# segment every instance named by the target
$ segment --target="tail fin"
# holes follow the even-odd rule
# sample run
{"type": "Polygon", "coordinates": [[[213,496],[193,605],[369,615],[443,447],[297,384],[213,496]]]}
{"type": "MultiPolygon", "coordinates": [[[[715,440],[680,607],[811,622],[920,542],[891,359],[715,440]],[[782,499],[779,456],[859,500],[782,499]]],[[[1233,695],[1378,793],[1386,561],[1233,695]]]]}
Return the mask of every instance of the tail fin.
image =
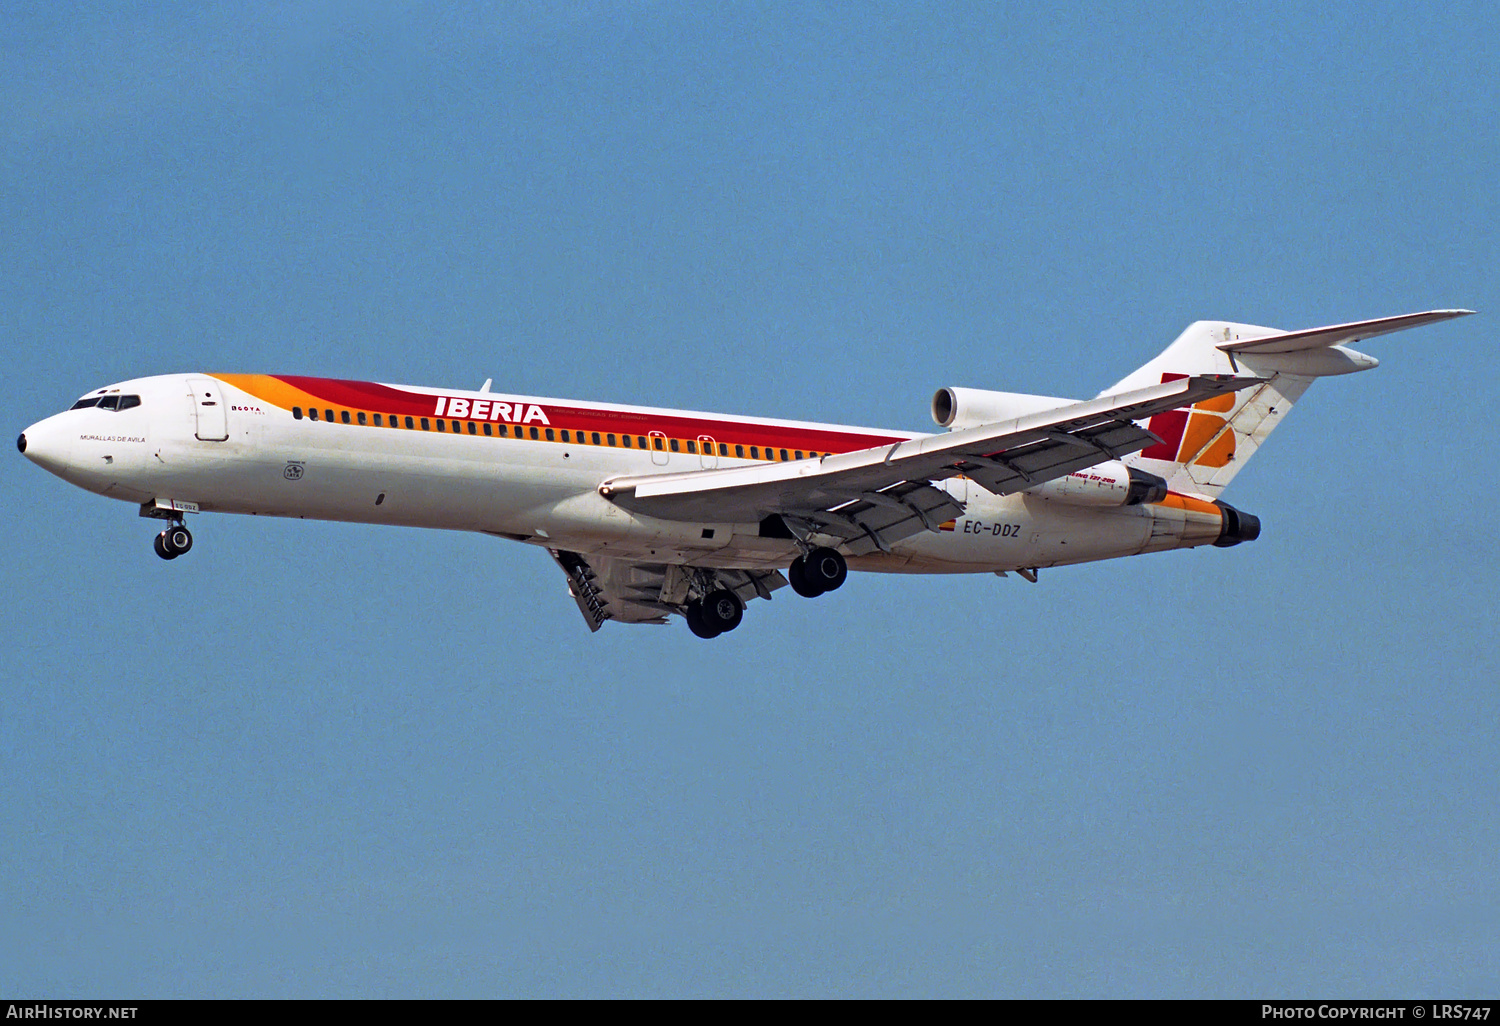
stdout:
{"type": "Polygon", "coordinates": [[[1189,326],[1164,352],[1100,395],[1110,395],[1201,373],[1265,377],[1263,384],[1203,401],[1193,407],[1154,415],[1146,426],[1160,441],[1125,459],[1126,463],[1164,478],[1172,489],[1217,498],[1316,378],[1372,369],[1379,361],[1344,345],[1361,339],[1470,314],[1469,310],[1439,310],[1292,332],[1232,322],[1198,321],[1189,326]]]}

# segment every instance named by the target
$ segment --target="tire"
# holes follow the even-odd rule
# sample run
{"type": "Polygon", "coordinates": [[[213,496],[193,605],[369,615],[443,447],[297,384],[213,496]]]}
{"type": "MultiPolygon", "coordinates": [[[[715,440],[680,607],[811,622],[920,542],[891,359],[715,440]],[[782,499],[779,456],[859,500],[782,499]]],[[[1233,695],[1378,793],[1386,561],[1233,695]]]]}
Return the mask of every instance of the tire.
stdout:
{"type": "Polygon", "coordinates": [[[157,555],[164,560],[170,560],[175,559],[178,553],[169,549],[166,543],[167,532],[164,530],[155,537],[154,542],[154,548],[157,555]]]}
{"type": "Polygon", "coordinates": [[[819,548],[810,553],[806,558],[804,566],[804,576],[811,585],[818,587],[821,592],[830,592],[838,589],[846,580],[848,571],[844,557],[835,550],[828,548],[819,548]]]}
{"type": "Polygon", "coordinates": [[[711,593],[702,600],[701,609],[701,616],[704,623],[718,634],[734,630],[742,622],[744,611],[744,604],[731,590],[719,589],[711,593]]]}
{"type": "Polygon", "coordinates": [[[800,596],[807,598],[815,598],[823,593],[822,589],[818,588],[807,579],[805,568],[805,561],[803,557],[798,557],[790,566],[787,571],[788,580],[794,591],[800,596]]]}
{"type": "Polygon", "coordinates": [[[696,637],[707,639],[717,637],[720,632],[708,624],[705,619],[703,606],[698,600],[687,604],[685,615],[689,628],[696,637]]]}
{"type": "Polygon", "coordinates": [[[192,549],[193,542],[192,535],[185,526],[176,525],[163,532],[164,545],[176,555],[185,554],[192,549]]]}

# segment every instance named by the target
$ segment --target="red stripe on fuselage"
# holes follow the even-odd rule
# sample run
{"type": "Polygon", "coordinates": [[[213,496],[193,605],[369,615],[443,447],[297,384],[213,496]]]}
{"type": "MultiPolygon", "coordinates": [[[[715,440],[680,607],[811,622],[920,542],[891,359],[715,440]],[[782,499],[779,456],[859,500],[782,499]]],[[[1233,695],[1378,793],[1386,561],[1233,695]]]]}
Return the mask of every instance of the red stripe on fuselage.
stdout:
{"type": "MultiPolygon", "coordinates": [[[[707,434],[717,442],[820,452],[846,452],[903,441],[913,436],[840,430],[830,427],[803,427],[684,416],[680,414],[573,407],[498,393],[457,395],[467,400],[507,403],[514,407],[508,423],[523,423],[527,406],[536,405],[545,413],[549,427],[640,436],[660,432],[671,438],[693,439],[707,434]]],[[[330,404],[390,414],[435,417],[436,399],[447,393],[418,393],[371,382],[284,375],[275,375],[280,380],[330,404]]],[[[486,420],[491,418],[451,417],[445,414],[442,419],[486,420]]],[[[539,425],[534,419],[526,424],[539,425]]]]}
{"type": "Polygon", "coordinates": [[[330,404],[383,412],[417,415],[429,415],[433,412],[435,396],[411,392],[372,382],[284,375],[275,375],[276,378],[330,404]]]}

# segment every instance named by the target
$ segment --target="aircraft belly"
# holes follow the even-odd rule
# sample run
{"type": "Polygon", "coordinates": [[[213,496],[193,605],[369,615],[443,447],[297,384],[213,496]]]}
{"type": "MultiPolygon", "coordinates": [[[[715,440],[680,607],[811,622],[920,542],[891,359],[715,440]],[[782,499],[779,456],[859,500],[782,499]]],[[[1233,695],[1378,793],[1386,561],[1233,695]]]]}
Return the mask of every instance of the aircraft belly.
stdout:
{"type": "Polygon", "coordinates": [[[524,511],[591,484],[586,476],[571,482],[566,474],[514,460],[478,459],[454,450],[453,440],[398,436],[399,446],[350,444],[347,448],[310,447],[284,437],[258,444],[190,442],[161,452],[162,464],[151,481],[158,495],[186,498],[211,511],[468,530],[513,531],[524,521],[524,511]]]}
{"type": "Polygon", "coordinates": [[[1032,568],[1119,557],[1140,552],[1151,537],[1151,513],[1143,507],[1091,508],[1071,506],[1042,499],[1027,499],[1034,512],[1031,534],[1026,543],[1032,568]]]}
{"type": "Polygon", "coordinates": [[[1141,507],[1102,508],[1077,506],[1016,494],[1000,497],[985,493],[975,498],[972,494],[964,514],[937,532],[926,532],[892,546],[894,554],[907,556],[903,564],[876,561],[869,569],[913,573],[962,573],[1031,568],[1126,555],[1141,551],[1151,539],[1151,514],[1141,507]]]}

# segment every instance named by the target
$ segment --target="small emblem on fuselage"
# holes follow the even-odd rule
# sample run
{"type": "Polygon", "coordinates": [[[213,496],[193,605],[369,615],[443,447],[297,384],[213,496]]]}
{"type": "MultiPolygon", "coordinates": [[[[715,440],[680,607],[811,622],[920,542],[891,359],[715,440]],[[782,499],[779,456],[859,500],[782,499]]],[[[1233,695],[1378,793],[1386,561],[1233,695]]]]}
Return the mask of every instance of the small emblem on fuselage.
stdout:
{"type": "Polygon", "coordinates": [[[284,478],[291,481],[301,480],[305,472],[303,464],[295,463],[288,463],[284,469],[283,474],[284,478]]]}

